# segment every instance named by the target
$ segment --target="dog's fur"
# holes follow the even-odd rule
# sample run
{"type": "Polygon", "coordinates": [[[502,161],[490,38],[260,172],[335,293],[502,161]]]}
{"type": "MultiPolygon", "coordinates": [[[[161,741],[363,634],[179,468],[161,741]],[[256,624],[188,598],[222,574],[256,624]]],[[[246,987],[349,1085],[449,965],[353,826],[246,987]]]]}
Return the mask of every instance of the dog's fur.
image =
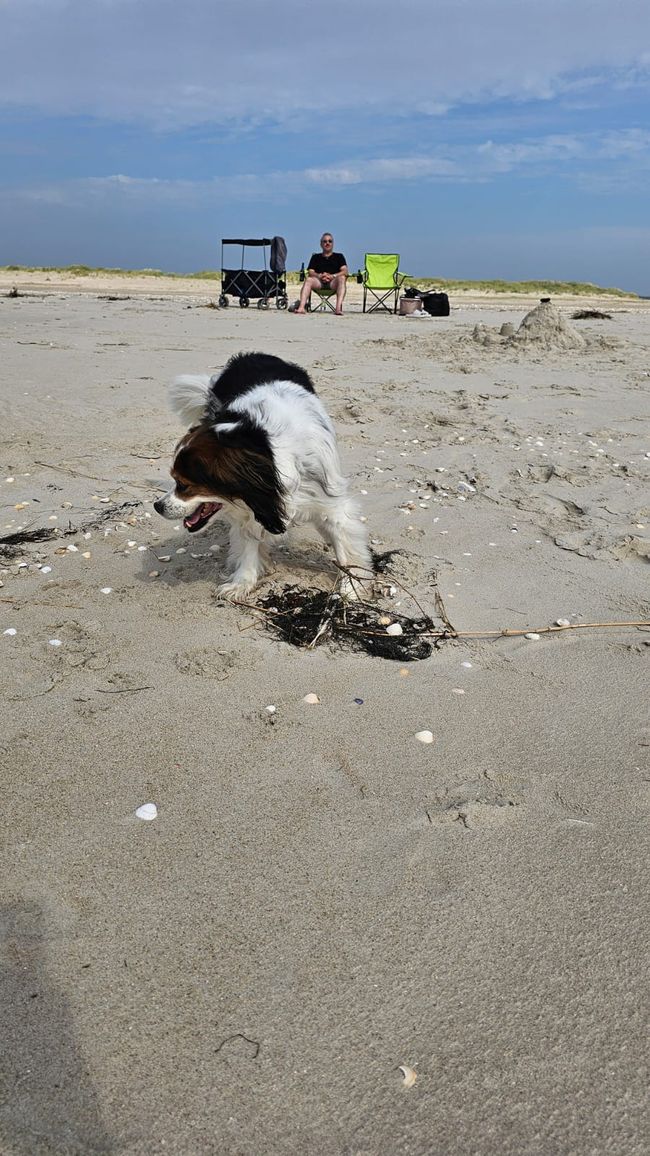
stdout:
{"type": "Polygon", "coordinates": [[[264,542],[268,535],[283,534],[290,525],[311,522],[333,548],[338,564],[353,574],[342,579],[341,593],[353,598],[371,578],[372,566],[367,534],[341,471],[335,433],[330,419],[316,395],[309,375],[301,368],[272,355],[253,353],[235,355],[220,374],[213,377],[180,377],[171,385],[169,398],[172,409],[191,427],[177,445],[171,473],[176,485],[153,505],[158,513],[169,519],[182,519],[189,532],[202,531],[219,512],[231,523],[229,560],[230,578],[218,588],[222,596],[243,596],[258,584],[268,562],[264,542]]]}

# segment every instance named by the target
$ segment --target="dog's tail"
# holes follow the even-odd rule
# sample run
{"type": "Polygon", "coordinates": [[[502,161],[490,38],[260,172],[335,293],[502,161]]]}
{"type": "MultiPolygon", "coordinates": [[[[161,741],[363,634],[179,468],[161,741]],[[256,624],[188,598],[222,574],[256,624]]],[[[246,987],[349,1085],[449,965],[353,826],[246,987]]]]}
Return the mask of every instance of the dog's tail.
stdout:
{"type": "Polygon", "coordinates": [[[176,378],[170,385],[168,391],[168,402],[173,412],[189,425],[197,424],[205,414],[208,402],[212,378],[208,375],[184,375],[176,378]]]}

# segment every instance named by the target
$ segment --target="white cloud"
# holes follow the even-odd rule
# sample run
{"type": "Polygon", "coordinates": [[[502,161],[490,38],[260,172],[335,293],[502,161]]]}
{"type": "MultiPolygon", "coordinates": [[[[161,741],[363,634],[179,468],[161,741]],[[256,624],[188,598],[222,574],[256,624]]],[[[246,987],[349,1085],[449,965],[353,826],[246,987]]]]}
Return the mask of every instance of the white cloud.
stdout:
{"type": "MultiPolygon", "coordinates": [[[[206,180],[186,180],[113,174],[45,184],[19,190],[24,200],[77,207],[101,200],[124,204],[198,206],[260,200],[286,200],[289,196],[321,186],[334,192],[352,186],[377,187],[426,182],[485,182],[508,173],[532,174],[548,171],[548,166],[580,186],[605,191],[611,184],[620,190],[628,178],[632,187],[650,166],[650,131],[626,130],[604,134],[552,135],[508,145],[497,145],[489,140],[476,145],[450,147],[437,154],[371,158],[361,163],[350,159],[327,166],[219,175],[206,180]],[[635,162],[630,178],[626,177],[625,162],[635,162]],[[611,160],[619,162],[612,172],[611,160]]],[[[16,189],[6,192],[4,197],[16,195],[16,189]]]]}
{"type": "Polygon", "coordinates": [[[284,122],[299,113],[349,109],[405,112],[417,107],[436,117],[453,104],[480,99],[548,99],[578,85],[583,89],[603,81],[633,85],[647,80],[650,6],[645,0],[547,0],[407,0],[329,0],[326,8],[299,0],[249,0],[242,6],[223,0],[63,0],[4,0],[0,13],[0,106],[33,108],[48,114],[73,114],[147,123],[161,129],[197,124],[270,119],[284,122]]]}

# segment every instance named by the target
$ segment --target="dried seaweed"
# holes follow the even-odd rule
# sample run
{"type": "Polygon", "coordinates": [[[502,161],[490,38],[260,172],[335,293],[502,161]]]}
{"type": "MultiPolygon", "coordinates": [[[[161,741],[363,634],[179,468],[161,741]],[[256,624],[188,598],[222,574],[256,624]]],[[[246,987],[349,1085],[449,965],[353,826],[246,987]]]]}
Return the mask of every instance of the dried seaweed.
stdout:
{"type": "Polygon", "coordinates": [[[97,511],[91,519],[77,526],[59,527],[55,528],[43,527],[30,530],[17,531],[0,537],[0,556],[10,559],[24,547],[36,543],[64,537],[75,536],[86,531],[99,528],[108,520],[131,511],[142,504],[138,500],[109,505],[101,511],[97,511]]]}
{"type": "Polygon", "coordinates": [[[402,635],[388,635],[380,619],[386,613],[365,602],[347,602],[336,593],[287,585],[280,591],[274,592],[260,599],[256,607],[264,612],[267,627],[288,643],[297,647],[309,649],[326,640],[342,649],[365,652],[377,657],[403,662],[416,661],[428,658],[433,651],[433,643],[423,635],[436,629],[434,623],[429,617],[412,618],[391,612],[390,619],[402,627],[402,635]]]}
{"type": "Polygon", "coordinates": [[[597,310],[584,309],[575,311],[572,315],[572,319],[579,320],[598,320],[611,319],[611,314],[597,310]]]}

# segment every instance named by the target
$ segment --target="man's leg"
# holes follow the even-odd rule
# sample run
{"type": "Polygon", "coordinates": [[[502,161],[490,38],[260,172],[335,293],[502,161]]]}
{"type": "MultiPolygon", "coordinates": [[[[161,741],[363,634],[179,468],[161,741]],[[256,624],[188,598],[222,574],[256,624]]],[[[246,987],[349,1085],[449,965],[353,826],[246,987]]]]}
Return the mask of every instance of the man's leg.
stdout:
{"type": "Polygon", "coordinates": [[[308,276],[305,281],[301,291],[299,305],[295,312],[301,314],[307,313],[305,307],[308,299],[313,289],[322,288],[320,278],[316,277],[308,276]]]}
{"type": "Polygon", "coordinates": [[[336,292],[336,314],[341,316],[343,302],[346,293],[347,281],[345,274],[340,273],[335,275],[331,283],[331,287],[335,288],[336,292]]]}

